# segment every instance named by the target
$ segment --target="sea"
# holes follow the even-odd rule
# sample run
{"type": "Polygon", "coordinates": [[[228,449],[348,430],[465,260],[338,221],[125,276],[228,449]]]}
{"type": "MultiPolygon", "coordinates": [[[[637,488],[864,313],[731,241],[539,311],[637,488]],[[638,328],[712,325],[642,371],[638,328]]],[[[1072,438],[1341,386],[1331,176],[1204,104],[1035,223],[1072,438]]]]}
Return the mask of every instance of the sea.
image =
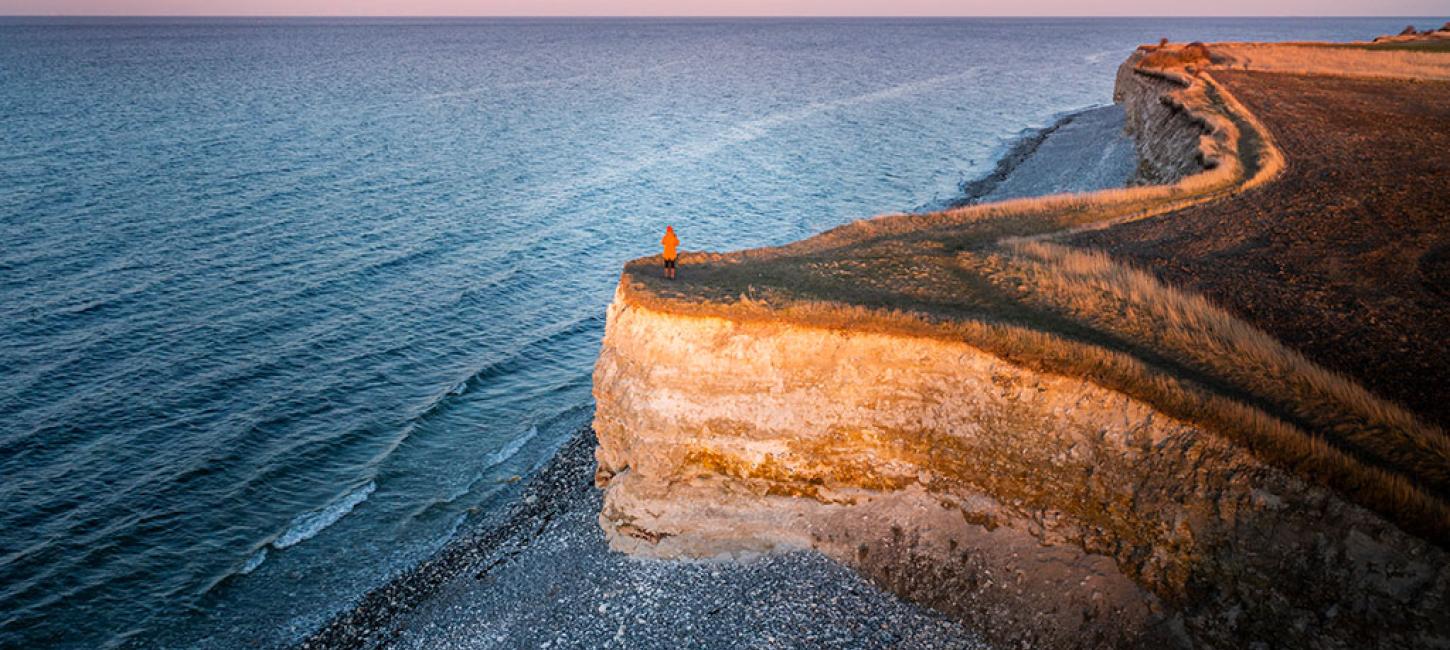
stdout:
{"type": "Polygon", "coordinates": [[[861,217],[947,206],[1028,130],[1111,100],[1115,68],[1140,43],[1173,40],[1356,39],[1444,22],[1440,19],[328,19],[0,18],[0,648],[220,648],[285,646],[504,506],[524,477],[591,418],[591,372],[622,263],[655,252],[664,227],[673,224],[687,250],[723,250],[785,243],[861,217]]]}

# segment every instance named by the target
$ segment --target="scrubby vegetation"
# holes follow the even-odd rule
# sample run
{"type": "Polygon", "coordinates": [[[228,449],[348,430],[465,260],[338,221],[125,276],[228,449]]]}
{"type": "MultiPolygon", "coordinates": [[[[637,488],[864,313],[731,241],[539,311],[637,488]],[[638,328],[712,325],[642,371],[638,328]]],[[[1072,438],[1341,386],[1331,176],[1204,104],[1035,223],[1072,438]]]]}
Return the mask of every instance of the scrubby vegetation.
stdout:
{"type": "Polygon", "coordinates": [[[1156,47],[1143,48],[1146,53],[1140,63],[1143,67],[1164,69],[1175,68],[1185,68],[1189,66],[1203,66],[1212,63],[1209,49],[1202,43],[1195,42],[1181,47],[1172,47],[1162,44],[1156,47]]]}
{"type": "Polygon", "coordinates": [[[1442,38],[1433,40],[1375,43],[1364,46],[1365,49],[1376,50],[1423,52],[1450,52],[1450,38],[1442,38]]]}

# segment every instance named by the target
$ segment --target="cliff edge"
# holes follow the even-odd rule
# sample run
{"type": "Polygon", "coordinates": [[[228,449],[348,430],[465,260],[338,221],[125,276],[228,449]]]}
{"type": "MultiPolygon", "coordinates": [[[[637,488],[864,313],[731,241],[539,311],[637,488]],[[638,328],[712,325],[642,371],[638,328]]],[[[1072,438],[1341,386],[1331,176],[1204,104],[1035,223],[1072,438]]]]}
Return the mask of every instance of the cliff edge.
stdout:
{"type": "Polygon", "coordinates": [[[631,262],[620,280],[594,377],[597,485],[605,490],[600,522],[618,551],[661,557],[718,557],[811,547],[857,568],[900,594],[952,613],[1003,646],[1064,647],[1182,646],[1411,647],[1450,645],[1450,507],[1450,440],[1432,417],[1387,398],[1373,381],[1328,369],[1319,354],[1287,345],[1251,312],[1226,310],[1191,283],[1169,283],[1125,263],[1110,244],[1120,231],[1260,201],[1272,187],[1295,187],[1295,150],[1280,145],[1290,123],[1266,123],[1238,98],[1240,88],[1272,101],[1272,70],[1289,69],[1332,93],[1349,56],[1357,84],[1408,84],[1430,107],[1448,104],[1450,61],[1440,54],[1364,51],[1335,50],[1325,61],[1248,43],[1141,48],[1120,70],[1115,91],[1139,151],[1138,187],[864,220],[783,247],[682,256],[678,283],[658,279],[656,257],[631,262]]]}

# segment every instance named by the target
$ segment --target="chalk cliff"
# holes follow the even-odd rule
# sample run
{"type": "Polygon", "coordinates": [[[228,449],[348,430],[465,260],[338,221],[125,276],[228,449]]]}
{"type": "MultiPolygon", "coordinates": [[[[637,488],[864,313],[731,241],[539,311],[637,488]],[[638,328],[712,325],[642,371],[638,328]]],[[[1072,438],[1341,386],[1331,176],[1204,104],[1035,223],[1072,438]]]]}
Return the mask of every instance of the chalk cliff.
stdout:
{"type": "MultiPolygon", "coordinates": [[[[901,594],[963,618],[1008,647],[1238,646],[1252,640],[1288,647],[1417,647],[1450,644],[1450,559],[1443,550],[1326,488],[1272,465],[1224,436],[1171,415],[1092,376],[1067,376],[1013,362],[968,342],[872,328],[814,324],[799,319],[741,318],[644,300],[626,273],[613,303],[595,376],[598,485],[606,491],[600,522],[616,550],[668,558],[736,557],[810,547],[852,565],[901,594]]],[[[1136,69],[1136,55],[1119,74],[1115,98],[1124,104],[1140,151],[1142,180],[1161,184],[1238,162],[1219,137],[1226,128],[1183,105],[1181,81],[1136,69]]]]}

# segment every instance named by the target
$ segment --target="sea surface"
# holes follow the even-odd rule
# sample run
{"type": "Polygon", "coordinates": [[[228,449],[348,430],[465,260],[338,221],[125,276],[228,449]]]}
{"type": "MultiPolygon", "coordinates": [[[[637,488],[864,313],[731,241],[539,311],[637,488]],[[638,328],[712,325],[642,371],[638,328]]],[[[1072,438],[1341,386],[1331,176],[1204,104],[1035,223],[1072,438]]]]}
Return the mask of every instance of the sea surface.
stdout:
{"type": "Polygon", "coordinates": [[[1114,70],[1136,45],[1166,36],[1178,40],[1363,38],[1441,19],[1105,20],[396,20],[7,19],[0,31],[0,647],[268,647],[292,642],[371,587],[420,560],[507,500],[516,477],[538,466],[591,415],[590,374],[618,270],[627,259],[653,253],[665,224],[674,224],[687,249],[726,249],[784,243],[860,217],[947,205],[1027,128],[1049,125],[1066,113],[1110,102],[1114,70]]]}

